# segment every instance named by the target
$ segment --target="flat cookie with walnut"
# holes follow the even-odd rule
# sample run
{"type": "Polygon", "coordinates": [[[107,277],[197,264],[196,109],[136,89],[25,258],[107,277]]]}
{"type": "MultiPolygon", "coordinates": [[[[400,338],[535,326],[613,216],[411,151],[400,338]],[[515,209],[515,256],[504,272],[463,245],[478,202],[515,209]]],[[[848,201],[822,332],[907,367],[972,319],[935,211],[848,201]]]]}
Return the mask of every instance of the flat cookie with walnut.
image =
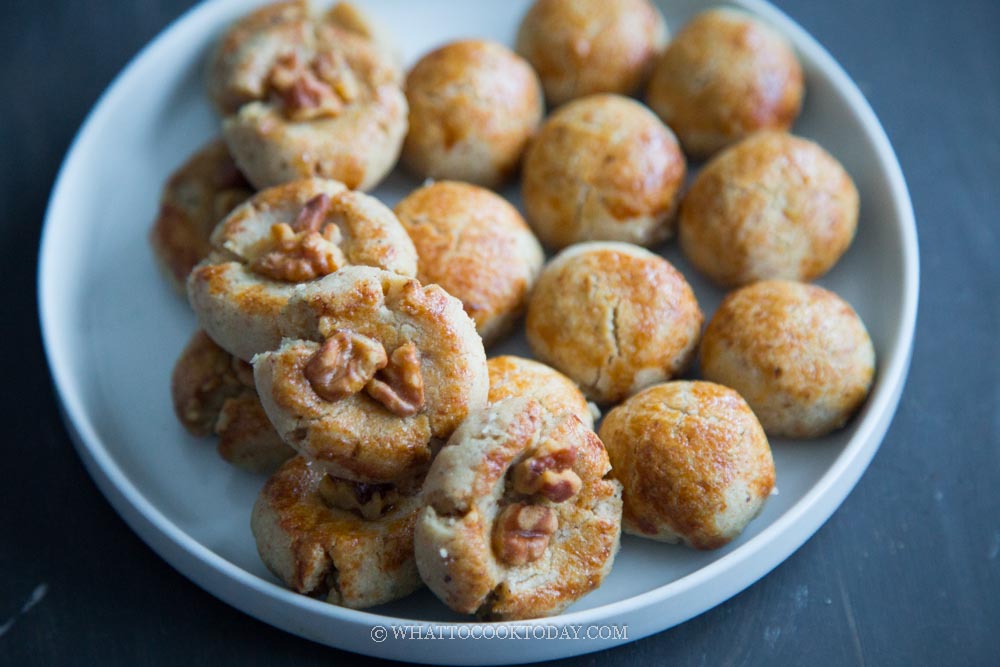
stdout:
{"type": "Polygon", "coordinates": [[[223,348],[248,362],[255,353],[276,348],[280,342],[279,315],[298,284],[308,283],[348,265],[370,265],[413,277],[416,272],[416,251],[408,235],[392,211],[371,196],[347,190],[341,183],[323,179],[305,179],[262,191],[237,208],[216,227],[211,238],[214,252],[191,272],[188,281],[188,297],[202,327],[223,348]]]}
{"type": "Polygon", "coordinates": [[[233,209],[253,194],[253,189],[240,172],[222,140],[214,140],[199,149],[181,166],[171,174],[162,191],[158,213],[148,237],[154,254],[170,283],[180,292],[184,292],[186,279],[193,267],[205,258],[211,250],[210,236],[217,223],[233,209]]]}
{"type": "Polygon", "coordinates": [[[223,131],[226,142],[244,173],[258,189],[313,175],[343,181],[349,188],[366,190],[375,186],[395,165],[407,128],[407,103],[401,87],[401,70],[386,48],[372,35],[376,32],[356,10],[339,5],[324,14],[314,14],[305,0],[293,0],[264,6],[236,22],[223,37],[210,59],[207,74],[208,93],[224,119],[223,131]]]}
{"type": "Polygon", "coordinates": [[[601,441],[573,415],[554,416],[532,399],[511,397],[467,418],[437,456],[424,482],[426,506],[420,513],[413,537],[418,570],[428,587],[453,610],[492,620],[515,620],[554,615],[597,587],[610,570],[619,545],[621,521],[621,485],[606,477],[611,465],[601,441]]]}
{"type": "Polygon", "coordinates": [[[413,529],[422,502],[417,489],[401,489],[386,485],[368,485],[332,478],[300,456],[287,461],[266,483],[253,508],[251,526],[260,556],[267,567],[291,589],[344,607],[363,608],[386,603],[406,596],[421,587],[413,552],[413,529]]]}
{"type": "Polygon", "coordinates": [[[171,379],[171,394],[175,413],[182,426],[194,436],[215,435],[218,439],[218,452],[223,459],[240,468],[253,472],[270,472],[296,453],[284,443],[267,418],[254,387],[252,366],[223,350],[202,331],[196,331],[175,364],[171,379]]]}
{"type": "Polygon", "coordinates": [[[256,383],[266,412],[286,442],[330,474],[359,481],[386,482],[418,474],[425,470],[438,446],[447,439],[469,413],[485,406],[489,384],[483,344],[460,302],[436,285],[421,286],[419,282],[387,271],[354,266],[299,288],[279,321],[286,338],[278,349],[257,355],[253,360],[256,383]]]}

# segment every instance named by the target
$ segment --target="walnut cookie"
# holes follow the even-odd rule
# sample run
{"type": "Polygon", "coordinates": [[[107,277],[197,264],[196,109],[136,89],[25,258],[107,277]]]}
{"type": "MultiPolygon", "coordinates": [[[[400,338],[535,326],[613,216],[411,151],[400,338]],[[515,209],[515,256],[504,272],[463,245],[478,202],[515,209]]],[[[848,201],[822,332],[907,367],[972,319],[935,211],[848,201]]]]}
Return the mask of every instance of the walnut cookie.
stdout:
{"type": "Polygon", "coordinates": [[[255,380],[265,411],[285,441],[331,475],[364,482],[390,482],[424,472],[435,451],[470,412],[486,405],[489,377],[482,342],[460,302],[437,285],[421,286],[418,281],[375,268],[354,266],[300,287],[278,320],[286,337],[277,349],[257,355],[253,360],[255,380]]]}
{"type": "Polygon", "coordinates": [[[579,243],[562,251],[544,268],[530,300],[526,321],[527,339],[536,356],[573,379],[588,398],[602,404],[616,403],[647,386],[666,380],[684,371],[693,357],[700,333],[703,316],[692,289],[682,275],[665,259],[636,245],[608,242],[579,243]]]}
{"type": "Polygon", "coordinates": [[[610,469],[606,451],[597,436],[570,413],[555,417],[531,398],[507,398],[467,418],[433,462],[423,487],[427,505],[420,513],[413,536],[419,574],[431,590],[453,610],[491,620],[516,620],[556,614],[599,585],[611,567],[619,545],[621,521],[621,485],[605,477],[610,469]]]}
{"type": "Polygon", "coordinates": [[[699,351],[700,370],[704,378],[733,388],[745,398],[769,436],[796,438],[820,437],[841,427],[858,411],[868,395],[874,378],[876,357],[872,341],[861,319],[851,306],[836,294],[818,286],[789,281],[769,280],[750,284],[728,294],[714,314],[706,327],[699,351]]]}
{"type": "Polygon", "coordinates": [[[760,20],[742,11],[726,8],[717,8],[701,12],[680,30],[655,64],[647,92],[647,103],[675,132],[687,154],[694,158],[705,158],[758,130],[788,130],[800,113],[804,91],[803,70],[786,38],[760,20]]]}
{"type": "Polygon", "coordinates": [[[220,41],[210,60],[207,72],[207,89],[218,111],[224,116],[223,135],[239,166],[255,186],[263,188],[304,177],[314,176],[337,179],[353,189],[371,189],[389,172],[397,160],[407,128],[407,103],[401,87],[402,72],[382,44],[372,38],[373,31],[356,10],[339,5],[325,14],[313,14],[307,0],[292,0],[264,6],[236,22],[220,41]]]}
{"type": "Polygon", "coordinates": [[[516,169],[526,145],[541,121],[544,111],[543,94],[536,73],[526,61],[499,43],[483,40],[464,40],[447,44],[423,56],[411,69],[406,79],[406,94],[409,105],[409,127],[402,153],[403,163],[419,177],[460,180],[495,189],[508,179],[516,169]]]}
{"type": "Polygon", "coordinates": [[[402,493],[396,488],[352,483],[332,478],[300,455],[290,460],[268,480],[258,497],[251,516],[251,526],[259,553],[266,566],[291,589],[344,607],[361,608],[382,604],[406,596],[422,586],[414,560],[413,532],[421,501],[419,493],[402,493]]]}
{"type": "Polygon", "coordinates": [[[185,282],[192,268],[206,257],[211,249],[210,236],[216,224],[234,208],[253,194],[252,188],[237,168],[224,143],[220,140],[214,140],[199,148],[182,166],[171,174],[162,191],[158,213],[151,229],[149,238],[154,254],[170,283],[182,294],[185,290],[185,282]]]}
{"type": "Polygon", "coordinates": [[[416,252],[412,242],[392,211],[368,195],[348,190],[339,182],[322,179],[305,179],[262,191],[233,211],[216,228],[211,237],[214,252],[192,271],[188,279],[188,297],[202,327],[224,349],[248,362],[255,353],[276,348],[281,340],[279,316],[297,284],[312,281],[348,265],[370,265],[413,277],[416,272],[416,252]]]}
{"type": "Polygon", "coordinates": [[[533,229],[546,246],[559,249],[576,242],[602,240],[631,242],[641,245],[653,245],[671,237],[674,230],[673,221],[686,171],[686,162],[674,135],[651,111],[636,101],[618,95],[602,94],[578,99],[560,108],[547,119],[526,152],[522,174],[522,193],[526,213],[533,229]]]}
{"type": "Polygon", "coordinates": [[[267,418],[254,387],[252,366],[232,356],[217,345],[202,331],[196,331],[176,362],[171,379],[171,394],[175,413],[182,426],[194,436],[214,435],[218,437],[218,452],[223,459],[240,468],[253,472],[271,472],[296,453],[281,439],[267,418]]]}
{"type": "Polygon", "coordinates": [[[680,248],[695,267],[720,285],[737,286],[764,279],[812,280],[826,273],[842,256],[854,238],[858,220],[859,194],[850,176],[835,158],[814,142],[782,132],[760,131],[719,153],[701,171],[683,200],[679,221],[680,248]]]}
{"type": "Polygon", "coordinates": [[[544,255],[540,245],[518,211],[502,197],[488,190],[469,184],[450,181],[439,181],[417,189],[397,204],[394,211],[414,242],[418,256],[418,279],[425,284],[437,284],[461,301],[472,318],[487,347],[508,331],[523,312],[529,295],[544,262],[544,255]]]}
{"type": "Polygon", "coordinates": [[[774,486],[775,472],[770,446],[761,425],[745,401],[733,390],[710,382],[675,381],[656,385],[636,394],[608,413],[599,431],[613,465],[612,476],[623,484],[623,530],[631,534],[667,542],[682,542],[696,549],[715,549],[729,543],[760,513],[774,486]]]}

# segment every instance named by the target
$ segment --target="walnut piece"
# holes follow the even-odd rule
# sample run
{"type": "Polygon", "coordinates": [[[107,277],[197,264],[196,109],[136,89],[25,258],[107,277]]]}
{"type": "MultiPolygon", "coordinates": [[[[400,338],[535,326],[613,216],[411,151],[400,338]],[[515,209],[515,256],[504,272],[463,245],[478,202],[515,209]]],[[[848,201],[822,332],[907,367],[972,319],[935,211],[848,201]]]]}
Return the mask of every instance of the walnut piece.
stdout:
{"type": "Polygon", "coordinates": [[[355,394],[371,381],[377,371],[385,367],[388,362],[384,348],[379,342],[366,336],[346,330],[336,330],[310,359],[304,369],[305,376],[318,396],[327,401],[334,402],[355,394]]]}
{"type": "Polygon", "coordinates": [[[323,224],[326,220],[333,202],[330,196],[325,193],[320,193],[307,201],[297,215],[295,220],[291,226],[295,232],[320,232],[323,224]]]}
{"type": "Polygon", "coordinates": [[[499,559],[508,565],[519,566],[539,559],[544,553],[552,536],[558,528],[558,517],[550,507],[523,503],[517,503],[505,507],[500,513],[495,521],[493,535],[493,548],[499,559]]]}
{"type": "Polygon", "coordinates": [[[249,265],[252,271],[271,279],[292,282],[305,282],[334,272],[348,262],[339,246],[341,235],[339,227],[333,223],[324,225],[331,203],[330,197],[324,193],[311,198],[301,209],[292,225],[280,222],[271,226],[271,237],[267,243],[269,249],[249,265]]]}
{"type": "Polygon", "coordinates": [[[358,482],[327,476],[323,478],[318,488],[318,492],[326,504],[330,507],[352,512],[367,520],[375,520],[383,516],[398,503],[401,495],[395,484],[383,483],[378,484],[358,482]]]}
{"type": "Polygon", "coordinates": [[[336,52],[325,52],[304,63],[297,53],[291,52],[278,57],[268,76],[268,86],[280,100],[284,114],[294,122],[308,121],[324,117],[336,117],[343,111],[344,107],[358,96],[358,83],[352,70],[342,55],[336,52]]]}
{"type": "Polygon", "coordinates": [[[514,466],[512,473],[513,488],[516,492],[530,496],[538,494],[555,503],[564,502],[577,494],[582,487],[582,481],[571,468],[576,458],[576,451],[574,447],[549,439],[539,445],[531,456],[514,466]]]}
{"type": "Polygon", "coordinates": [[[368,394],[394,414],[401,417],[411,416],[423,409],[425,403],[423,379],[420,370],[420,359],[415,343],[409,342],[395,349],[388,364],[365,387],[368,394]]]}

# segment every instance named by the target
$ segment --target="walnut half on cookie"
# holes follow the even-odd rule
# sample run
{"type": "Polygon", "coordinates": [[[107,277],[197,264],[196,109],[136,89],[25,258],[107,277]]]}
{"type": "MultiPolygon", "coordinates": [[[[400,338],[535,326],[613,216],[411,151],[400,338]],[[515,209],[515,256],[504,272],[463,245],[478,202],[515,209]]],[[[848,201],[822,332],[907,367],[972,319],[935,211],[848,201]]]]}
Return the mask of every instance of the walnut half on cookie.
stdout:
{"type": "Polygon", "coordinates": [[[554,615],[599,585],[610,569],[619,545],[621,522],[621,485],[605,477],[611,466],[601,441],[572,414],[552,415],[533,399],[517,397],[503,400],[467,418],[434,460],[423,486],[427,505],[420,514],[414,532],[415,553],[420,576],[434,593],[453,610],[491,620],[514,620],[554,615]]]}
{"type": "Polygon", "coordinates": [[[416,249],[394,213],[373,197],[346,189],[342,183],[316,178],[296,181],[260,192],[232,212],[216,228],[211,237],[214,252],[191,272],[187,283],[189,300],[203,328],[222,348],[247,361],[258,352],[276,348],[281,340],[278,317],[298,284],[311,283],[348,265],[370,265],[413,277],[416,272],[416,249]]]}
{"type": "Polygon", "coordinates": [[[436,285],[422,286],[416,280],[373,268],[353,266],[299,288],[278,320],[285,338],[277,349],[257,355],[253,360],[255,377],[265,411],[287,443],[332,475],[365,482],[391,482],[426,468],[435,450],[471,412],[487,404],[488,376],[483,345],[461,303],[436,285]]]}

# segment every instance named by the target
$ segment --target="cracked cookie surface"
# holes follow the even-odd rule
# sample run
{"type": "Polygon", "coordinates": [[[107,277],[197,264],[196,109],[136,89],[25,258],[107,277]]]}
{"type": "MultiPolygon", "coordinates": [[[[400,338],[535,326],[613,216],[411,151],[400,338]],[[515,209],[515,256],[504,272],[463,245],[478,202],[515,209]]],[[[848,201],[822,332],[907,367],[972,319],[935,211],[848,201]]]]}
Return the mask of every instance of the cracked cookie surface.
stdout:
{"type": "Polygon", "coordinates": [[[632,94],[647,80],[654,60],[662,51],[668,40],[667,26],[660,11],[647,0],[537,0],[522,19],[516,39],[516,50],[529,61],[538,73],[549,105],[555,106],[586,95],[604,93],[632,94]]]}
{"type": "Polygon", "coordinates": [[[621,511],[621,486],[605,477],[610,467],[605,449],[595,434],[570,413],[555,417],[531,398],[507,398],[469,417],[455,433],[433,463],[423,486],[427,505],[420,513],[413,537],[418,570],[430,589],[452,609],[491,620],[515,620],[556,614],[599,585],[611,567],[619,543],[621,511]]]}
{"type": "Polygon", "coordinates": [[[524,310],[528,297],[544,262],[543,250],[532,232],[516,209],[499,195],[478,186],[451,181],[439,181],[412,192],[394,207],[396,214],[413,241],[418,255],[418,279],[424,284],[437,284],[460,300],[476,326],[487,347],[508,331],[524,310]]]}
{"type": "Polygon", "coordinates": [[[426,54],[413,66],[406,79],[406,94],[409,105],[409,127],[401,158],[411,171],[421,177],[459,180],[487,187],[497,187],[510,177],[518,166],[524,148],[541,121],[544,109],[541,87],[536,74],[526,61],[499,43],[483,40],[464,40],[447,44],[426,54]]]}
{"type": "Polygon", "coordinates": [[[508,398],[521,396],[534,399],[540,403],[545,410],[556,415],[573,414],[588,428],[593,429],[595,418],[600,415],[597,407],[589,402],[574,382],[558,371],[540,362],[516,356],[505,355],[488,359],[489,385],[488,403],[493,404],[508,398]]]}
{"type": "Polygon", "coordinates": [[[667,542],[682,542],[696,549],[716,549],[733,540],[762,509],[774,486],[775,472],[771,451],[764,430],[746,402],[734,390],[709,382],[674,381],[647,388],[609,412],[601,425],[600,436],[606,446],[612,465],[612,476],[623,484],[623,530],[631,534],[667,542]]]}
{"type": "Polygon", "coordinates": [[[784,37],[769,26],[745,12],[728,8],[716,8],[698,14],[676,34],[654,66],[646,96],[650,106],[676,133],[686,153],[693,158],[704,158],[758,130],[788,130],[800,113],[804,89],[803,71],[792,48],[784,37]]]}
{"type": "Polygon", "coordinates": [[[769,435],[775,437],[806,438],[819,437],[845,425],[863,404],[871,388],[875,371],[875,350],[864,324],[852,307],[836,294],[818,286],[788,281],[761,281],[731,292],[716,311],[706,327],[699,353],[700,370],[704,378],[733,388],[745,398],[769,435]]]}
{"type": "Polygon", "coordinates": [[[852,179],[837,160],[816,143],[783,132],[759,132],[721,152],[700,172],[682,203],[679,219],[679,241],[685,256],[702,272],[722,286],[737,286],[765,279],[813,280],[826,273],[840,258],[853,240],[858,220],[859,196],[852,179]]]}
{"type": "Polygon", "coordinates": [[[522,177],[522,193],[526,212],[532,227],[546,246],[559,249],[576,242],[603,240],[653,245],[673,236],[673,221],[686,172],[686,162],[673,133],[648,109],[638,102],[618,95],[605,94],[581,98],[558,109],[544,123],[525,155],[522,177]]]}
{"type": "Polygon", "coordinates": [[[538,358],[564,373],[578,384],[587,397],[600,404],[615,403],[645,387],[671,378],[684,370],[692,358],[698,339],[703,316],[691,288],[683,277],[668,261],[640,247],[622,243],[592,242],[571,246],[552,259],[544,269],[529,303],[526,326],[528,342],[538,358]]]}

